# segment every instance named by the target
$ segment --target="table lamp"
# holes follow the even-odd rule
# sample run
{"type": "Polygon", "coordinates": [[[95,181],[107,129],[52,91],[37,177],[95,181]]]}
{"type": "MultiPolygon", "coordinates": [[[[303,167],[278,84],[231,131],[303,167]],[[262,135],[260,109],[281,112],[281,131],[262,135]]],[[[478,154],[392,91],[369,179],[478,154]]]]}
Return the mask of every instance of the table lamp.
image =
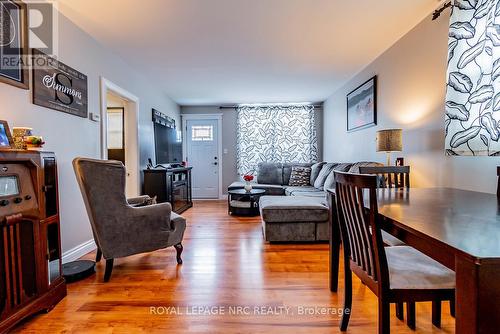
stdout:
{"type": "Polygon", "coordinates": [[[387,166],[391,166],[391,152],[395,152],[402,151],[402,129],[387,129],[383,130],[377,131],[377,152],[386,152],[387,156],[387,166]]]}

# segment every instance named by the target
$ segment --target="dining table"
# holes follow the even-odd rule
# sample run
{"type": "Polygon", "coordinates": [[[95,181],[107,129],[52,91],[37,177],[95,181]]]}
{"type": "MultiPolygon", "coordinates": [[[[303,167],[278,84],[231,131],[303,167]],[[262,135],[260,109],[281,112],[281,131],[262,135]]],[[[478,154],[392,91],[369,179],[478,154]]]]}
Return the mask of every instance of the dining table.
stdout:
{"type": "MultiPolygon", "coordinates": [[[[383,230],[456,272],[455,300],[456,304],[456,320],[455,325],[457,334],[490,333],[500,333],[500,199],[494,194],[459,189],[435,187],[437,188],[409,188],[405,189],[383,188],[377,190],[379,221],[383,230]]],[[[335,202],[335,189],[328,190],[331,211],[330,228],[330,289],[337,292],[340,249],[341,239],[336,217],[335,202]]],[[[368,196],[364,196],[365,206],[368,210],[368,196]]]]}

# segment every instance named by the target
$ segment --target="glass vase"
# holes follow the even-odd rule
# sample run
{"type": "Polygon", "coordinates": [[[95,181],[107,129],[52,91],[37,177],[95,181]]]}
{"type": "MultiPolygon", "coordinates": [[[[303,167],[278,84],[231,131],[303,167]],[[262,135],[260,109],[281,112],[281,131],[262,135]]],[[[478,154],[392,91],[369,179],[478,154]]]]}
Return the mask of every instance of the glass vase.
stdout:
{"type": "Polygon", "coordinates": [[[251,182],[247,181],[246,180],[244,188],[246,192],[251,192],[252,188],[251,182]]]}

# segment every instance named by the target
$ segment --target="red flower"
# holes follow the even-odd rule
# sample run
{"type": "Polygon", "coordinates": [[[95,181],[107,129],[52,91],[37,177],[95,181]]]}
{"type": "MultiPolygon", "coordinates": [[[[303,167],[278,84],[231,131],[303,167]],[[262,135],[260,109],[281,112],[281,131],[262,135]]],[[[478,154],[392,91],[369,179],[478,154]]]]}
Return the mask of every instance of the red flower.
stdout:
{"type": "Polygon", "coordinates": [[[243,176],[243,179],[248,182],[251,182],[254,178],[254,176],[249,174],[247,174],[243,176]]]}

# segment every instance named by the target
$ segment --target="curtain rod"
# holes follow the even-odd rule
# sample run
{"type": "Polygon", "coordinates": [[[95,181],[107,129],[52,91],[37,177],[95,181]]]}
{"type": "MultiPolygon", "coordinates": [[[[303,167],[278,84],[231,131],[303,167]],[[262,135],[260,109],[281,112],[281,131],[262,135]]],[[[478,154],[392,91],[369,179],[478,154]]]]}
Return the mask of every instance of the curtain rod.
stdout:
{"type": "MultiPolygon", "coordinates": [[[[218,107],[220,108],[218,109],[236,109],[240,106],[238,105],[223,105],[218,107]]],[[[312,105],[315,109],[322,108],[323,108],[323,105],[321,104],[314,104],[312,105]]],[[[277,105],[279,105],[278,103],[277,105]]],[[[286,105],[285,103],[284,105],[286,105]]],[[[265,106],[264,104],[263,106],[265,106]]]]}
{"type": "Polygon", "coordinates": [[[433,19],[433,21],[440,17],[443,11],[450,7],[452,7],[452,1],[448,1],[448,2],[443,5],[443,6],[438,9],[436,9],[433,13],[432,21],[433,19]]]}

